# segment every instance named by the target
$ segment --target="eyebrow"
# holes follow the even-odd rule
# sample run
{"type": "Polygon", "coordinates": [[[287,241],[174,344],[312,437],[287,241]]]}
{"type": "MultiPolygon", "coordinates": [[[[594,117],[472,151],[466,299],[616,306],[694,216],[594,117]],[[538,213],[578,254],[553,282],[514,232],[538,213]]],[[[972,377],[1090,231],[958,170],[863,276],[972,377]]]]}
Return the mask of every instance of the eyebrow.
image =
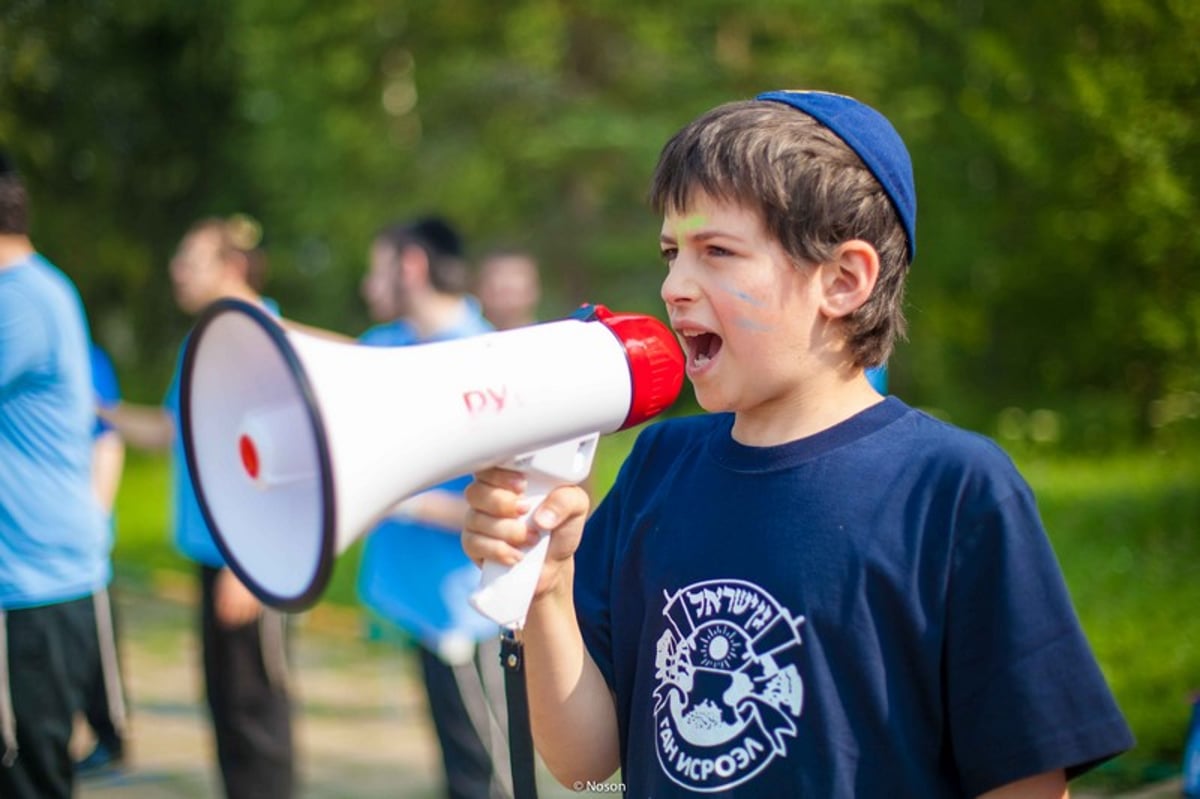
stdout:
{"type": "MultiPolygon", "coordinates": [[[[738,236],[720,231],[706,230],[708,231],[701,231],[691,234],[685,230],[685,237],[694,242],[698,242],[702,243],[715,238],[728,238],[736,240],[741,240],[738,236]]],[[[675,236],[667,233],[660,233],[659,243],[676,243],[677,239],[675,236]]]]}

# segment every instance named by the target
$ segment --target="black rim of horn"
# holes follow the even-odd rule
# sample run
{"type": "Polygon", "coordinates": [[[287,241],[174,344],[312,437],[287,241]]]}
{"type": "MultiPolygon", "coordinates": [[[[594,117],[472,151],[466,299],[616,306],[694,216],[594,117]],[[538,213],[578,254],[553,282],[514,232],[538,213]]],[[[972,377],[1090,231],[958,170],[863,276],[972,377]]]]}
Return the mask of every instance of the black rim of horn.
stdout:
{"type": "Polygon", "coordinates": [[[317,409],[316,395],[295,351],[287,339],[285,331],[278,321],[257,305],[237,299],[221,299],[208,306],[199,316],[186,341],[181,372],[180,395],[180,429],[190,479],[206,524],[226,562],[242,582],[268,605],[286,611],[305,610],[316,602],[324,591],[332,572],[336,513],[330,455],[323,421],[317,409]],[[237,312],[252,319],[274,342],[285,360],[289,371],[302,398],[317,450],[319,464],[322,519],[321,524],[321,551],[312,581],[303,593],[294,597],[280,596],[266,590],[253,579],[226,544],[215,522],[200,480],[194,445],[191,438],[193,364],[204,329],[219,316],[229,312],[237,312]]]}

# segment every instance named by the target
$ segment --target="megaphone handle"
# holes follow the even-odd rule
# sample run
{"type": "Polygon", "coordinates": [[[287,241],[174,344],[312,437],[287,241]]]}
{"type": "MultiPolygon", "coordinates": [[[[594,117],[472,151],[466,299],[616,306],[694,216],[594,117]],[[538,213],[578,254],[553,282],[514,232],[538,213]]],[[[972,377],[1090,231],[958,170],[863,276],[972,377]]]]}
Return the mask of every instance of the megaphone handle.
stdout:
{"type": "MultiPolygon", "coordinates": [[[[471,604],[483,615],[511,631],[522,628],[539,578],[549,545],[549,533],[542,531],[536,543],[523,550],[524,558],[509,568],[489,561],[484,563],[480,587],[470,598],[471,604]]],[[[586,478],[590,471],[600,433],[591,433],[575,439],[565,441],[516,457],[505,465],[524,474],[526,478],[525,496],[530,504],[530,510],[522,519],[531,528],[532,515],[552,490],[563,485],[575,484],[586,478]]]]}
{"type": "MultiPolygon", "coordinates": [[[[511,567],[490,561],[484,561],[480,586],[470,599],[472,605],[481,613],[503,627],[516,630],[522,627],[548,551],[550,533],[540,529],[538,540],[532,545],[521,549],[524,557],[511,567]]],[[[567,483],[562,480],[554,480],[538,474],[528,474],[525,495],[530,504],[530,511],[521,518],[528,527],[532,527],[532,515],[553,489],[567,483]]]]}

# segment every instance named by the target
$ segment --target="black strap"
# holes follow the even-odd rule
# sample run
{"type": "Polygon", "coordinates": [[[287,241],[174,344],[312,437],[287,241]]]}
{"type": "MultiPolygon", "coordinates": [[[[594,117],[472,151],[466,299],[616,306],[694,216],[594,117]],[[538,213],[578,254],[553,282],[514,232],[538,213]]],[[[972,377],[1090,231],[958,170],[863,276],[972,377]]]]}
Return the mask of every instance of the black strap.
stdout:
{"type": "Polygon", "coordinates": [[[501,641],[500,659],[505,676],[505,692],[507,708],[510,756],[514,799],[537,799],[534,749],[532,741],[525,676],[523,642],[510,632],[503,635],[501,641]]]}

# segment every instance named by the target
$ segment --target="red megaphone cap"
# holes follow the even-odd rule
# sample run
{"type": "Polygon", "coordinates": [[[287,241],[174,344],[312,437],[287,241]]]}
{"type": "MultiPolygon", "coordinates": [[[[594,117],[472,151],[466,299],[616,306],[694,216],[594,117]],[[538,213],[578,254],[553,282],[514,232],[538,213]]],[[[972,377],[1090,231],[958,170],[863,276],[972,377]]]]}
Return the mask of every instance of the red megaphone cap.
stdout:
{"type": "Polygon", "coordinates": [[[619,429],[626,429],[637,425],[657,415],[674,403],[681,389],[684,377],[684,355],[674,335],[666,325],[652,316],[632,313],[615,313],[600,305],[588,306],[590,317],[602,323],[612,331],[624,346],[629,364],[631,380],[631,402],[627,417],[619,429]]]}

